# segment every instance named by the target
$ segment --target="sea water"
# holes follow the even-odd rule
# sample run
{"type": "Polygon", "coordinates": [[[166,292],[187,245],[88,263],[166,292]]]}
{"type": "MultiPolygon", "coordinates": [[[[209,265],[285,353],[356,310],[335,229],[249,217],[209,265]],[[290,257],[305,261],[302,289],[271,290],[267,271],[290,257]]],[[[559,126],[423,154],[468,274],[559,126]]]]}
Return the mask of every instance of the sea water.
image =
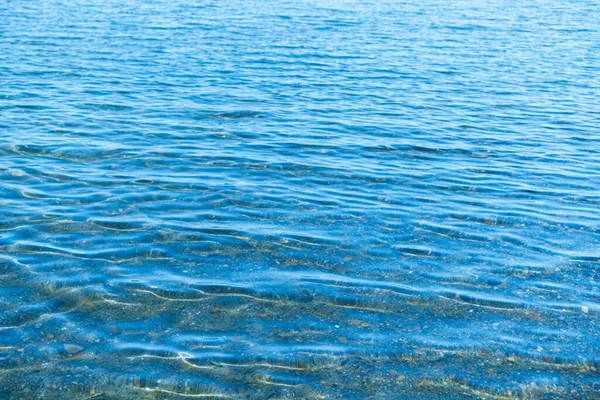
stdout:
{"type": "Polygon", "coordinates": [[[588,0],[479,1],[418,0],[168,0],[0,0],[0,399],[144,399],[148,398],[321,399],[595,398],[600,392],[600,3],[588,0]]]}

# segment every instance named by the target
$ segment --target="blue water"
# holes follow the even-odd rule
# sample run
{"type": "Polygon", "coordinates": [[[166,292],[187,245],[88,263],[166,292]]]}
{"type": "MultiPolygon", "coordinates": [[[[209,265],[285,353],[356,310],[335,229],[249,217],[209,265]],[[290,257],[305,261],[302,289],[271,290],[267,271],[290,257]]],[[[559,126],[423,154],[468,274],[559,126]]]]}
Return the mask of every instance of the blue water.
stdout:
{"type": "Polygon", "coordinates": [[[144,399],[149,398],[322,399],[598,398],[600,393],[600,3],[591,0],[475,1],[421,0],[228,0],[216,1],[166,0],[0,0],[0,399],[144,399]]]}

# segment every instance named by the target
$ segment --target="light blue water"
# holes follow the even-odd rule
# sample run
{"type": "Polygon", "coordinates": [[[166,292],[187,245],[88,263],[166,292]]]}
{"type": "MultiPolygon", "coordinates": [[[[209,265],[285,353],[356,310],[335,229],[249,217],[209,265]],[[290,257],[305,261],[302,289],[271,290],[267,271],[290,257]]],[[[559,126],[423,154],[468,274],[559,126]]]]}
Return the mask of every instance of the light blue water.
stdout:
{"type": "Polygon", "coordinates": [[[14,399],[265,398],[388,399],[510,398],[580,399],[600,397],[600,3],[588,0],[478,1],[128,0],[0,0],[0,398],[14,399]]]}

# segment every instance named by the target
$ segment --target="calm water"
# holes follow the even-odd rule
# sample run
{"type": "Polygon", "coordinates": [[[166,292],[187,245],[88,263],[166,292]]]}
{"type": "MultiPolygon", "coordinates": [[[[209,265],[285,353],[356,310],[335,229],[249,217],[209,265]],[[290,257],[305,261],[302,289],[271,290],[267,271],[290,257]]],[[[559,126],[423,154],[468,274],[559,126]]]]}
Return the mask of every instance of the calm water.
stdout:
{"type": "Polygon", "coordinates": [[[597,1],[299,0],[152,1],[0,0],[0,398],[62,399],[213,398],[266,399],[400,399],[503,398],[584,399],[600,397],[600,5],[597,1]]]}

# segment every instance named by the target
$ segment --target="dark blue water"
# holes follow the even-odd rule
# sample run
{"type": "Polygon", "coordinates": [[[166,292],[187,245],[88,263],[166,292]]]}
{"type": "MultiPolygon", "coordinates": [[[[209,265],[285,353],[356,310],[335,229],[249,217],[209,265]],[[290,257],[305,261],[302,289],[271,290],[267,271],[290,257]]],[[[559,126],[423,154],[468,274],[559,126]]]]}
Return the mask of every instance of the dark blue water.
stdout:
{"type": "Polygon", "coordinates": [[[297,0],[152,1],[0,0],[0,399],[115,399],[156,398],[317,399],[600,398],[600,5],[597,1],[297,0]]]}

